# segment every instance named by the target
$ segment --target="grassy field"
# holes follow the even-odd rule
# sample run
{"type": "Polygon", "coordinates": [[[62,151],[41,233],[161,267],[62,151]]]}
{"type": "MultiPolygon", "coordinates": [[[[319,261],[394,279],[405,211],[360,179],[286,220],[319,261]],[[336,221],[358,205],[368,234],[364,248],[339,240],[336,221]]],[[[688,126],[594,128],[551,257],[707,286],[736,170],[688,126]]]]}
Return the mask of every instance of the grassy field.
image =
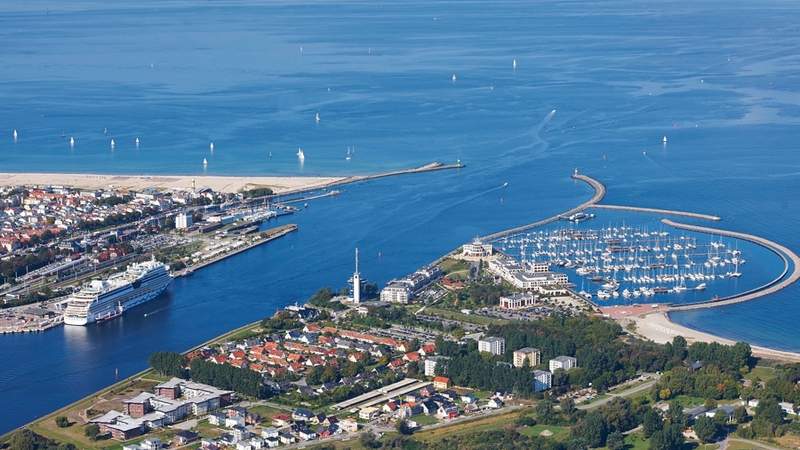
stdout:
{"type": "Polygon", "coordinates": [[[468,432],[474,432],[483,431],[491,429],[500,429],[509,424],[512,424],[523,411],[518,410],[507,413],[464,421],[448,426],[444,426],[429,430],[425,430],[418,432],[413,435],[414,440],[422,442],[434,442],[442,439],[448,436],[468,432]]]}
{"type": "Polygon", "coordinates": [[[411,419],[421,426],[425,426],[435,424],[440,422],[434,415],[428,416],[424,415],[420,414],[420,415],[415,416],[411,419]]]}
{"type": "Polygon", "coordinates": [[[566,427],[549,425],[543,425],[540,424],[529,427],[525,427],[519,432],[530,437],[539,437],[541,433],[547,430],[553,433],[548,439],[552,439],[556,441],[562,442],[568,439],[570,434],[570,428],[566,427]]]}
{"type": "Polygon", "coordinates": [[[471,314],[465,314],[457,311],[434,307],[429,307],[424,311],[428,314],[459,321],[480,325],[503,324],[508,323],[507,320],[492,318],[471,314]]]}
{"type": "Polygon", "coordinates": [[[775,369],[771,367],[763,366],[756,366],[748,373],[744,377],[744,378],[752,381],[756,379],[763,381],[767,381],[775,377],[775,369]]]}

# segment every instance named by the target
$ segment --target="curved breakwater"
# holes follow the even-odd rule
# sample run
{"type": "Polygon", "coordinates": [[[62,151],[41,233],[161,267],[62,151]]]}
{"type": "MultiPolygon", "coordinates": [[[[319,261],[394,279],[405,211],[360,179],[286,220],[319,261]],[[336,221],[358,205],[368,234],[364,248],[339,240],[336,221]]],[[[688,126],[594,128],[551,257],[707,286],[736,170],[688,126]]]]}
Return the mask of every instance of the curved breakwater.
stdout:
{"type": "Polygon", "coordinates": [[[690,218],[714,221],[720,221],[721,217],[713,215],[683,211],[654,208],[618,205],[602,204],[595,204],[590,206],[592,208],[627,211],[637,212],[682,216],[690,218]]]}
{"type": "Polygon", "coordinates": [[[738,294],[724,298],[708,300],[708,301],[669,307],[669,311],[681,311],[730,305],[756,299],[776,292],[796,282],[800,277],[800,257],[787,247],[767,239],[750,234],[676,222],[668,219],[662,219],[661,222],[675,228],[704,233],[730,237],[748,241],[764,247],[772,251],[784,260],[784,269],[780,275],[768,283],[760,287],[738,294]],[[791,262],[791,272],[789,267],[791,262]]]}

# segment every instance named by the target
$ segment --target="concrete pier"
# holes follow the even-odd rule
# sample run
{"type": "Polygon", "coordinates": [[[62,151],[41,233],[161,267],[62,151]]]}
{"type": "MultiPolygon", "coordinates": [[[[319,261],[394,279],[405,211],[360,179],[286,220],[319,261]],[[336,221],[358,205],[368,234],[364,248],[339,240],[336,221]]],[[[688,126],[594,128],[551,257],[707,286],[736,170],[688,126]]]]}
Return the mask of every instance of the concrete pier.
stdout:
{"type": "Polygon", "coordinates": [[[490,242],[508,236],[520,233],[558,220],[562,217],[570,216],[596,204],[602,200],[606,193],[606,188],[602,183],[595,179],[585,175],[574,173],[571,178],[585,182],[591,186],[595,191],[593,195],[590,199],[574,208],[539,221],[513,228],[494,233],[480,238],[485,242],[490,242]]]}
{"type": "Polygon", "coordinates": [[[650,213],[681,216],[695,219],[699,219],[713,221],[719,221],[722,219],[719,216],[697,213],[675,210],[670,210],[654,208],[618,205],[600,204],[595,204],[591,206],[591,208],[628,211],[637,212],[650,213]]]}
{"type": "Polygon", "coordinates": [[[759,298],[776,292],[796,282],[800,277],[800,256],[784,246],[764,238],[744,233],[681,223],[662,218],[661,222],[672,227],[697,232],[725,236],[748,241],[769,249],[784,260],[784,270],[779,276],[763,286],[742,293],[727,297],[689,304],[669,306],[668,311],[680,311],[713,307],[735,304],[759,298]]]}

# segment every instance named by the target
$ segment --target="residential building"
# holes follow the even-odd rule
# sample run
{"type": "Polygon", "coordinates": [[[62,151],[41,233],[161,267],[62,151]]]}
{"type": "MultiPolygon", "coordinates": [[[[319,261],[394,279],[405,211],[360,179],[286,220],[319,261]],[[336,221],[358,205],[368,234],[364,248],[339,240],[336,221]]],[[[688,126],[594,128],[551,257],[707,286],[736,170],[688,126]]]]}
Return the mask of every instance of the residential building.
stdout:
{"type": "Polygon", "coordinates": [[[500,337],[483,337],[478,342],[478,350],[481,352],[485,352],[490,353],[496,355],[503,355],[505,352],[505,339],[500,337]]]}
{"type": "Polygon", "coordinates": [[[191,214],[183,213],[178,213],[175,218],[175,228],[180,230],[184,230],[190,228],[193,224],[193,219],[191,214]]]}
{"type": "Polygon", "coordinates": [[[524,367],[527,361],[528,367],[533,367],[538,366],[541,362],[541,351],[538,349],[529,347],[525,347],[520,349],[513,352],[513,363],[514,367],[524,367]]]}
{"type": "Polygon", "coordinates": [[[540,392],[551,388],[552,382],[552,373],[548,371],[538,370],[533,370],[534,377],[533,388],[534,392],[540,392]]]}
{"type": "Polygon", "coordinates": [[[433,380],[433,385],[435,389],[440,390],[444,390],[449,388],[450,386],[450,379],[447,377],[440,376],[436,376],[433,380]]]}
{"type": "Polygon", "coordinates": [[[559,356],[549,361],[549,368],[551,372],[553,372],[558,369],[562,369],[568,371],[573,368],[577,366],[577,359],[573,357],[565,356],[559,356]]]}

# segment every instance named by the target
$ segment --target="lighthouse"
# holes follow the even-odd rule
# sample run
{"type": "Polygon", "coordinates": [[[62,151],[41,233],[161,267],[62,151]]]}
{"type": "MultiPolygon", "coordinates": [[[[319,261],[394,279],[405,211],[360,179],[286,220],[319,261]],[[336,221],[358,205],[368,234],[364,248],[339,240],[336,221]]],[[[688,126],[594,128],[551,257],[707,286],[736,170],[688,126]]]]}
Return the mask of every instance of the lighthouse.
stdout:
{"type": "Polygon", "coordinates": [[[358,267],[358,259],[359,253],[357,247],[355,250],[355,270],[352,276],[353,302],[355,304],[360,304],[360,292],[361,284],[360,275],[358,267]]]}

